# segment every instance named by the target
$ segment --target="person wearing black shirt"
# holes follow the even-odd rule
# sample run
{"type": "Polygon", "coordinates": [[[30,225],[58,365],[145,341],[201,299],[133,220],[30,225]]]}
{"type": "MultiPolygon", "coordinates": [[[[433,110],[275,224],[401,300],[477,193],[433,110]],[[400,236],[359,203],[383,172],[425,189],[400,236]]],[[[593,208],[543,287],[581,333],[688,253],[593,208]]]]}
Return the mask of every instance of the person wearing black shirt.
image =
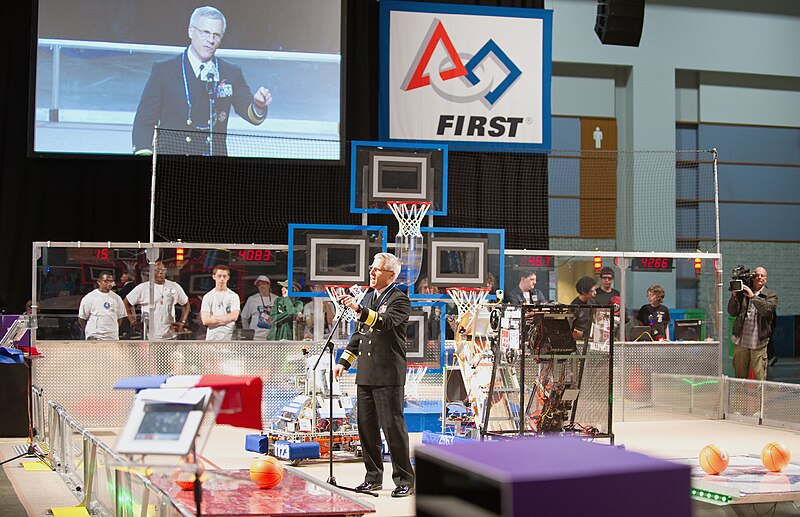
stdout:
{"type": "MultiPolygon", "coordinates": [[[[576,289],[578,296],[570,302],[573,305],[585,305],[587,306],[595,304],[594,299],[596,295],[596,282],[594,278],[586,276],[579,279],[576,285],[576,289]]],[[[574,309],[575,317],[573,321],[572,328],[573,335],[576,339],[585,337],[588,333],[591,327],[592,320],[591,315],[591,309],[574,309]]]]}
{"type": "Polygon", "coordinates": [[[599,277],[600,279],[600,284],[595,297],[595,303],[599,305],[612,305],[612,298],[620,296],[620,292],[614,288],[612,286],[614,279],[614,272],[612,268],[608,267],[603,267],[600,271],[599,277]]]}
{"type": "Polygon", "coordinates": [[[643,305],[638,312],[636,318],[640,325],[645,326],[650,326],[652,329],[651,335],[655,340],[670,339],[668,325],[670,321],[670,314],[669,310],[662,302],[665,295],[665,291],[661,285],[652,285],[647,289],[648,304],[643,305]]]}

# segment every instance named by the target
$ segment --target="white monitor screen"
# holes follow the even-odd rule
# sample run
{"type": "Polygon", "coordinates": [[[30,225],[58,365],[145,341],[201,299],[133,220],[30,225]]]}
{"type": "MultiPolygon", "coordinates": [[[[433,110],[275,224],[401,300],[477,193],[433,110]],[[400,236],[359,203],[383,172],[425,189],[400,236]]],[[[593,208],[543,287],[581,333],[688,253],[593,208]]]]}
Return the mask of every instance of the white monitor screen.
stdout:
{"type": "Polygon", "coordinates": [[[135,440],[177,440],[180,436],[189,415],[189,411],[146,411],[136,432],[135,440]]]}
{"type": "Polygon", "coordinates": [[[340,160],[342,96],[342,4],[341,0],[219,0],[212,4],[225,20],[204,15],[192,18],[193,11],[203,4],[186,0],[38,0],[36,66],[33,88],[31,149],[35,153],[145,154],[152,145],[153,124],[166,129],[215,135],[182,135],[162,142],[178,142],[171,146],[163,143],[158,153],[340,160]],[[267,99],[262,87],[268,90],[272,101],[263,109],[267,99]],[[212,150],[202,146],[207,141],[213,141],[212,150]],[[187,139],[198,145],[184,145],[187,139]]]}

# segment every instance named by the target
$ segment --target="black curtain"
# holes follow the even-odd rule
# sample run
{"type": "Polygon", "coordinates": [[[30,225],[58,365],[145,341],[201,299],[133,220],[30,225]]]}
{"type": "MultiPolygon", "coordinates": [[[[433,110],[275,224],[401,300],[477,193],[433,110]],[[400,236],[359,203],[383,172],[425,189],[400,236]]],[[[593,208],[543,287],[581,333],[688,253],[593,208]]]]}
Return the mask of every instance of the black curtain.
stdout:
{"type": "MultiPolygon", "coordinates": [[[[5,51],[0,58],[0,125],[0,230],[3,242],[0,258],[0,311],[21,312],[30,294],[33,241],[148,241],[150,162],[146,159],[90,157],[28,157],[29,115],[29,81],[36,46],[32,42],[33,2],[23,2],[17,5],[21,10],[0,36],[5,51]]],[[[346,78],[345,119],[347,140],[373,140],[377,138],[378,52],[378,2],[374,0],[349,0],[346,19],[346,78]]],[[[338,185],[346,167],[342,166],[331,172],[328,180],[307,192],[308,202],[313,203],[329,198],[333,184],[338,185]]],[[[543,7],[543,0],[510,0],[451,2],[438,2],[521,7],[543,7]]],[[[290,208],[294,196],[278,183],[273,196],[290,208]]]]}

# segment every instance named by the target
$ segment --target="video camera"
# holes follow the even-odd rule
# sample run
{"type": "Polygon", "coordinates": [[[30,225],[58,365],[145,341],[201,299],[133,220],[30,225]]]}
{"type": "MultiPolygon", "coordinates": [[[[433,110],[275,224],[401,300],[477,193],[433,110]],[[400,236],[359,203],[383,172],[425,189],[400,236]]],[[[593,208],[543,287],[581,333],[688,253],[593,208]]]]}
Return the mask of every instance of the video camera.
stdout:
{"type": "Polygon", "coordinates": [[[738,265],[732,272],[732,279],[729,286],[729,291],[734,292],[741,292],[745,285],[752,289],[753,285],[753,281],[755,274],[741,265],[738,265]]]}

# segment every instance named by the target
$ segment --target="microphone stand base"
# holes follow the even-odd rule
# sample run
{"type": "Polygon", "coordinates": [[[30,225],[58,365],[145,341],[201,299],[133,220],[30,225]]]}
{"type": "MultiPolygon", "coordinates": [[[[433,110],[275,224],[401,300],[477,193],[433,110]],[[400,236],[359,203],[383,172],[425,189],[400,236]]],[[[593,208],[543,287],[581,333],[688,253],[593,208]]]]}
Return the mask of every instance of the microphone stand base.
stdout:
{"type": "Polygon", "coordinates": [[[366,491],[358,490],[355,488],[347,487],[338,485],[336,481],[335,477],[328,477],[327,483],[339,489],[361,494],[369,495],[375,497],[379,497],[379,493],[370,491],[366,491]]]}

